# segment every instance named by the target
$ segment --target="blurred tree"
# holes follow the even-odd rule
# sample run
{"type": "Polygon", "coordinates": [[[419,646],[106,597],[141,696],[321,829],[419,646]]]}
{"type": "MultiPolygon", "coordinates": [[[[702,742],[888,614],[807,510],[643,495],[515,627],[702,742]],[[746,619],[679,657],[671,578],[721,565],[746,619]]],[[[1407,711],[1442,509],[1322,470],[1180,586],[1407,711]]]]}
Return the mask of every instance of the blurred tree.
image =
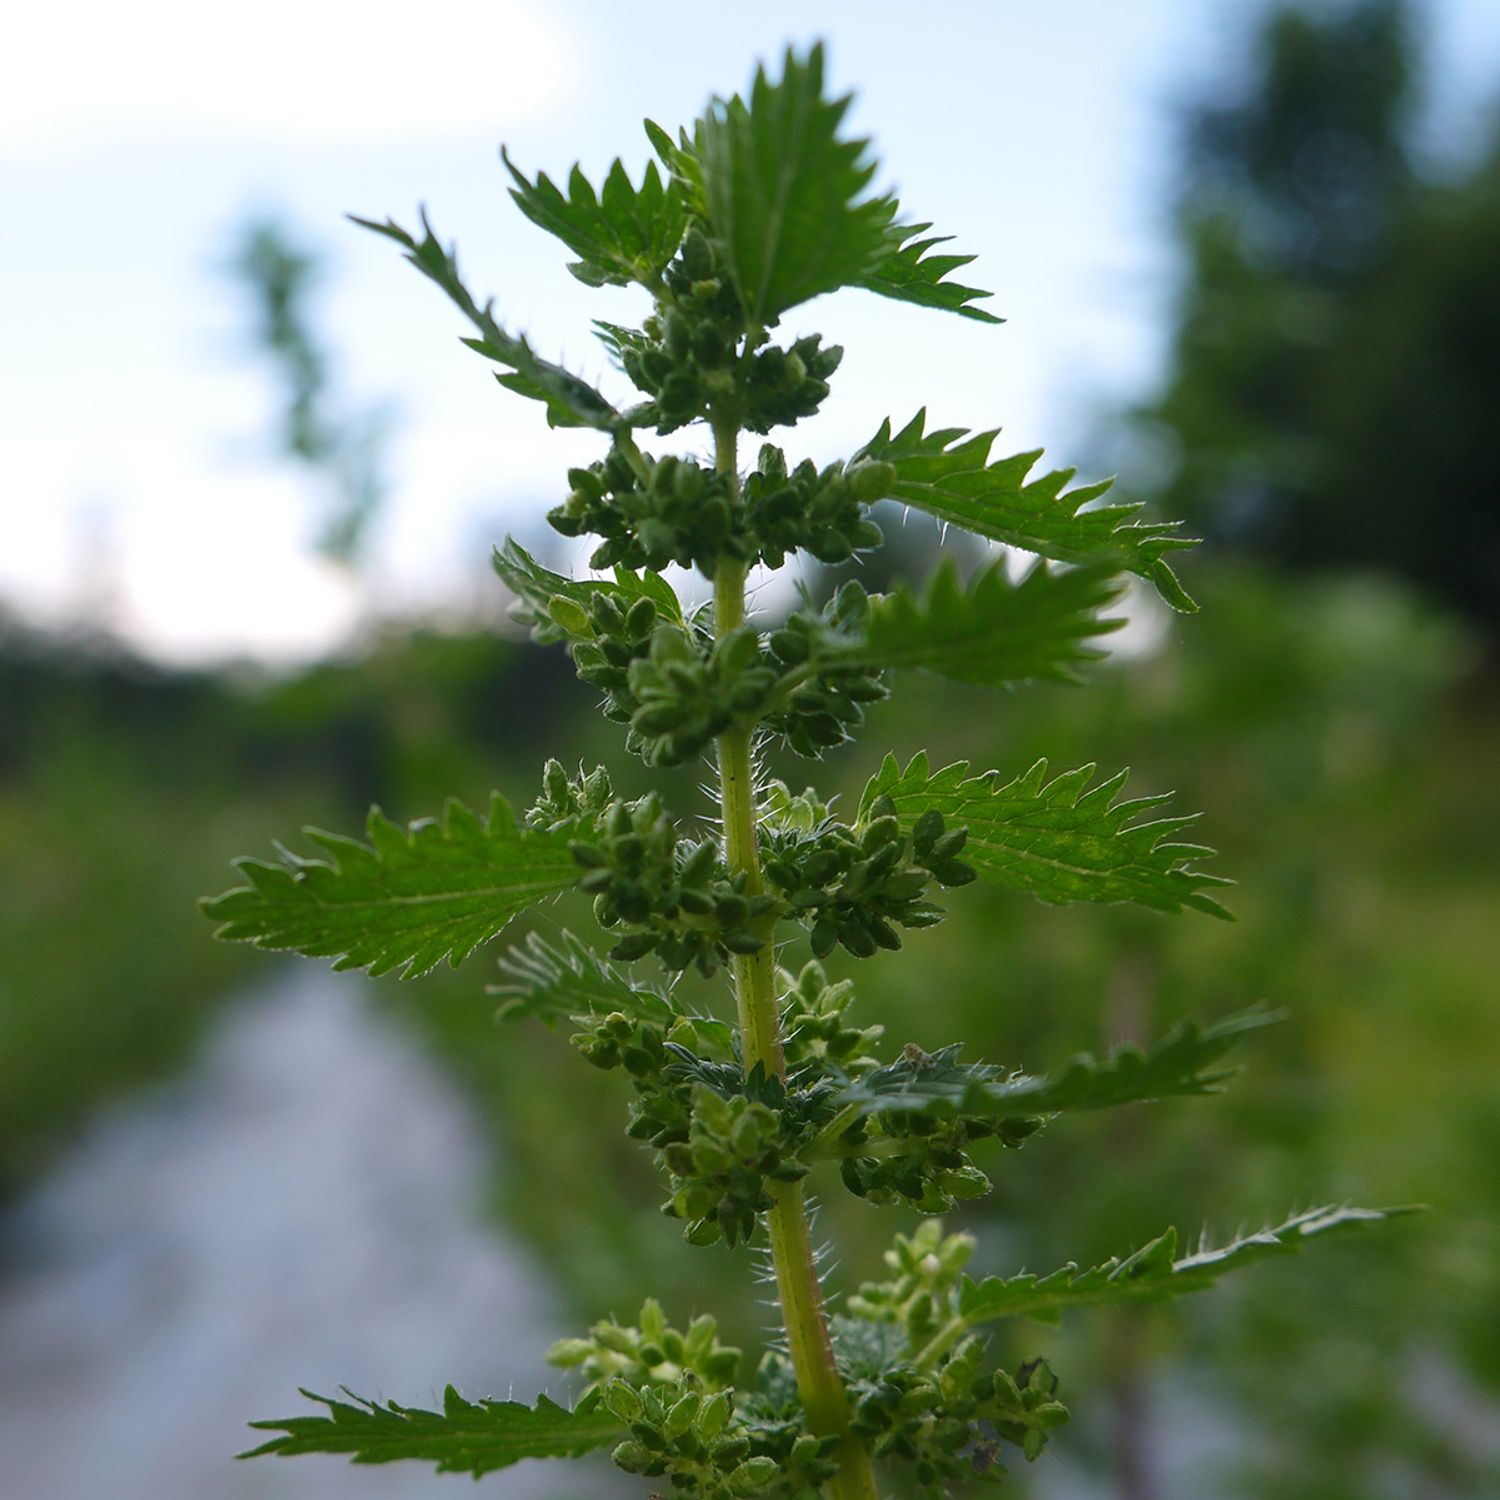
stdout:
{"type": "Polygon", "coordinates": [[[1249,68],[1236,96],[1197,106],[1187,114],[1177,223],[1187,262],[1165,389],[1141,416],[1172,463],[1164,502],[1215,539],[1300,569],[1379,567],[1413,580],[1437,601],[1465,612],[1493,635],[1500,627],[1500,504],[1489,461],[1500,383],[1500,139],[1486,159],[1444,180],[1423,172],[1412,146],[1420,73],[1412,20],[1402,0],[1360,0],[1328,11],[1275,7],[1261,21],[1249,68]]]}
{"type": "Polygon", "coordinates": [[[328,481],[332,499],[317,540],[321,552],[349,565],[359,558],[369,527],[385,497],[384,444],[389,420],[379,409],[337,411],[328,381],[329,358],[314,334],[309,304],[321,269],[315,254],[299,246],[285,226],[269,219],[252,222],[242,230],[230,270],[248,293],[254,310],[256,343],[272,364],[282,388],[283,407],[278,447],[328,481]]]}

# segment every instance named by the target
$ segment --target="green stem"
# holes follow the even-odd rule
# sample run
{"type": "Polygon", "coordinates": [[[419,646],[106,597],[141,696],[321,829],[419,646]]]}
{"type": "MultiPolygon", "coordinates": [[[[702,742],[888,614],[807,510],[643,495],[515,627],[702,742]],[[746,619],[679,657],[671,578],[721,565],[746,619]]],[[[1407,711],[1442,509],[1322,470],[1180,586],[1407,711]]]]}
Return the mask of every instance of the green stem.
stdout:
{"type": "MultiPolygon", "coordinates": [[[[838,1472],[826,1487],[829,1500],[879,1500],[869,1455],[864,1443],[851,1433],[848,1401],[834,1359],[814,1258],[804,1195],[800,1183],[776,1184],[767,1218],[768,1233],[790,1356],[810,1429],[818,1435],[839,1435],[838,1472]]],[[[735,729],[718,738],[718,754],[726,859],[731,873],[744,873],[747,894],[759,894],[765,889],[757,849],[752,757],[748,730],[735,729]]],[[[735,955],[732,966],[739,1016],[743,1064],[748,1072],[759,1062],[768,1074],[785,1075],[776,996],[773,933],[768,931],[762,948],[752,955],[735,955]]],[[[726,559],[719,564],[715,579],[715,629],[720,637],[744,623],[746,565],[726,559]]],[[[737,426],[730,421],[715,422],[716,467],[737,486],[737,426]]]]}
{"type": "Polygon", "coordinates": [[[939,1358],[950,1350],[969,1329],[969,1322],[961,1315],[952,1318],[939,1329],[913,1360],[917,1370],[929,1370],[934,1368],[939,1358]]]}
{"type": "Polygon", "coordinates": [[[628,429],[623,428],[614,434],[615,445],[626,460],[639,481],[644,485],[649,483],[650,471],[645,459],[628,429]]]}

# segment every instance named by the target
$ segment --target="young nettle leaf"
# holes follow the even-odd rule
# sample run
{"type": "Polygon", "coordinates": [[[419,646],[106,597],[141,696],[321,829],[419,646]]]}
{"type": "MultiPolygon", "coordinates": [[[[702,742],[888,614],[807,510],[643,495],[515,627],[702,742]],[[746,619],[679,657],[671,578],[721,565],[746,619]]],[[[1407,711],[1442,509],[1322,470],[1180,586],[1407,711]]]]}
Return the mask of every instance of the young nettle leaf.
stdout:
{"type": "Polygon", "coordinates": [[[1280,1019],[1278,1013],[1257,1007],[1205,1026],[1185,1021],[1147,1051],[1126,1043],[1102,1058],[1081,1053],[1054,1073],[1032,1076],[987,1065],[960,1062],[958,1044],[930,1054],[911,1047],[900,1059],[844,1086],[828,1102],[840,1115],[853,1108],[861,1117],[893,1112],[922,1114],[938,1120],[967,1116],[1002,1119],[1109,1108],[1127,1104],[1217,1093],[1236,1070],[1215,1067],[1221,1058],[1247,1034],[1280,1019]]]}
{"type": "Polygon", "coordinates": [[[1087,643],[1122,626],[1121,618],[1101,618],[1101,612],[1118,600],[1122,591],[1115,570],[1109,563],[1059,572],[1037,563],[1018,583],[1011,580],[1003,559],[984,569],[968,586],[961,583],[951,561],[942,565],[920,597],[901,584],[889,595],[872,598],[863,633],[846,643],[835,642],[818,653],[820,661],[877,668],[921,668],[955,680],[990,686],[1007,686],[1029,681],[1078,682],[1077,668],[1104,655],[1087,643]]]}
{"type": "Polygon", "coordinates": [[[1127,775],[1123,770],[1089,787],[1096,770],[1091,764],[1049,779],[1045,759],[1008,783],[995,770],[969,778],[965,761],[931,773],[925,751],[915,756],[903,771],[892,755],[866,786],[861,802],[862,820],[878,798],[889,798],[903,827],[910,827],[931,810],[970,830],[963,856],[983,877],[1053,904],[1130,901],[1166,913],[1191,908],[1225,918],[1230,914],[1205,891],[1233,881],[1198,870],[1194,862],[1214,851],[1174,837],[1196,818],[1183,815],[1142,820],[1171,799],[1169,794],[1118,800],[1127,775]]]}
{"type": "Polygon", "coordinates": [[[558,237],[581,258],[568,269],[588,286],[639,284],[657,286],[662,272],[677,250],[687,226],[687,210],[682,187],[670,175],[665,184],[655,163],[648,164],[639,189],[632,183],[622,163],[616,158],[605,178],[602,191],[597,192],[576,164],[569,175],[567,196],[542,172],[529,182],[502,148],[502,159],[515,184],[510,196],[533,223],[558,237]]]}
{"type": "Polygon", "coordinates": [[[626,1425],[592,1392],[570,1410],[541,1395],[532,1407],[514,1401],[466,1400],[451,1385],[445,1388],[442,1412],[401,1405],[393,1401],[382,1404],[351,1394],[346,1402],[303,1391],[304,1396],[327,1407],[328,1416],[303,1416],[253,1422],[256,1429],[282,1434],[239,1456],[327,1454],[346,1456],[356,1463],[375,1464],[411,1459],[432,1463],[439,1473],[464,1473],[479,1477],[529,1458],[575,1458],[619,1439],[626,1425]]]}
{"type": "Polygon", "coordinates": [[[934,309],[951,311],[972,320],[995,324],[1004,321],[973,303],[991,296],[990,292],[947,279],[951,273],[973,262],[977,257],[967,254],[933,253],[934,247],[951,241],[951,236],[927,236],[931,223],[894,226],[893,235],[901,243],[856,282],[863,288],[888,298],[934,309]]]}
{"type": "Polygon", "coordinates": [[[538,933],[531,933],[522,947],[511,947],[498,964],[506,978],[503,984],[490,986],[488,992],[502,1000],[499,1017],[506,1020],[529,1016],[551,1019],[618,1012],[633,1020],[669,1026],[682,1012],[668,998],[634,984],[618,966],[602,958],[570,932],[562,932],[560,945],[551,944],[538,933]]]}
{"type": "Polygon", "coordinates": [[[888,495],[983,537],[1066,563],[1111,562],[1153,583],[1164,600],[1174,609],[1190,613],[1197,609],[1165,559],[1168,553],[1196,546],[1196,541],[1177,535],[1178,523],[1140,521],[1142,502],[1094,505],[1111,488],[1112,480],[1067,489],[1076,471],[1068,468],[1027,480],[1041,453],[1040,449],[991,461],[989,456],[999,429],[972,434],[961,428],[926,430],[925,408],[897,433],[888,419],[857,457],[890,463],[896,472],[888,495]]]}
{"type": "Polygon", "coordinates": [[[597,189],[576,166],[564,186],[506,163],[521,212],[566,244],[584,284],[644,287],[653,305],[636,327],[597,319],[593,328],[642,399],[626,411],[510,333],[471,294],[423,215],[420,236],[367,220],[456,302],[505,387],[546,405],[549,423],[607,433],[605,455],[566,472],[546,516],[560,536],[589,540],[591,576],[567,577],[509,539],[493,562],[536,641],[559,644],[647,768],[715,763],[715,816],[698,827],[669,813],[658,790],[622,799],[604,767],[570,773],[553,758],[522,824],[497,795],[485,820],[451,802],[442,819],[401,827],[372,812],[367,843],[309,831],[327,858],[240,862],[248,883],[204,904],[222,937],[383,972],[455,964],[532,904],[576,886],[608,947],[533,934],[500,961],[500,1016],[570,1022],[579,1057],[629,1080],[628,1136],[650,1150],[665,1179],[664,1209],[694,1246],[767,1245],[784,1327],[747,1386],[707,1312],[676,1328],[651,1297],[631,1328],[609,1319],[551,1353],[587,1390],[577,1407],[444,1398],[442,1412],[319,1396],[328,1413],[256,1424],[275,1435],[255,1453],[333,1453],[367,1464],[409,1458],[477,1476],[528,1457],[573,1457],[609,1445],[615,1466],[668,1492],[716,1500],[878,1500],[876,1462],[927,1500],[974,1476],[995,1476],[1005,1446],[1034,1461],[1069,1416],[1043,1361],[1001,1366],[973,1328],[1003,1317],[1054,1319],[1068,1306],[1154,1300],[1206,1286],[1225,1271],[1390,1214],[1322,1209],[1223,1247],[1179,1257],[1173,1233],[1093,1269],[972,1281],[961,1274],[974,1242],[930,1221],[886,1256],[892,1280],[866,1284],[830,1319],[818,1277],[803,1182],[815,1172],[869,1203],[940,1213],[990,1190],[976,1153],[1030,1142],[1053,1115],[1217,1092],[1229,1048],[1273,1016],[1259,1009],[1035,1075],[962,1060],[960,1045],[882,1055],[884,1031],[852,1016],[853,983],[818,960],[871,962],[943,920],[946,895],[981,877],[1049,902],[1120,902],[1225,916],[1183,817],[1161,813],[1166,796],[1123,798],[1124,771],[1096,782],[1092,765],[1049,778],[1046,760],[1014,779],[887,757],[847,822],[827,789],[795,793],[757,763],[769,743],[814,760],[856,736],[898,666],[983,685],[1073,680],[1111,630],[1125,572],[1150,580],[1174,609],[1194,610],[1167,561],[1192,542],[1062,470],[1031,479],[1037,453],[991,459],[995,433],[885,424],[852,459],[792,462],[771,442],[745,473],[741,442],[813,415],[828,395],[844,352],[812,331],[779,345],[768,331],[790,309],[845,286],[992,324],[981,290],[952,278],[970,263],[874,189],[878,167],[868,141],[842,134],[850,100],[825,96],[823,48],[815,45],[675,134],[646,122],[658,160],[635,182],[617,159],[597,189]],[[1018,578],[999,560],[966,581],[948,564],[920,591],[903,581],[873,599],[856,580],[776,618],[759,608],[746,577],[804,555],[834,567],[884,545],[870,506],[891,497],[1040,560],[1018,578]],[[729,973],[733,1017],[689,1013],[671,975],[729,973]],[[713,585],[713,605],[686,609],[662,569],[690,566],[713,585]],[[693,452],[646,453],[633,434],[696,427],[693,452]],[[814,960],[793,973],[776,961],[803,933],[814,960]]]}
{"type": "Polygon", "coordinates": [[[460,279],[455,249],[445,250],[434,234],[424,208],[420,215],[423,234],[420,240],[392,220],[381,223],[351,215],[352,221],[403,246],[408,261],[443,289],[481,336],[462,341],[488,359],[507,367],[512,373],[496,376],[504,387],[546,404],[549,427],[587,427],[616,431],[625,421],[602,394],[580,378],[535,354],[524,337],[511,336],[492,316],[492,301],[479,305],[460,279]]]}
{"type": "Polygon", "coordinates": [[[542,642],[593,640],[596,633],[590,621],[592,605],[601,595],[609,599],[626,615],[642,598],[649,601],[657,618],[682,623],[681,605],[670,585],[658,574],[617,568],[612,579],[571,579],[546,568],[512,537],[492,553],[492,567],[516,598],[514,612],[521,621],[532,626],[535,637],[542,642]]]}
{"type": "Polygon", "coordinates": [[[331,857],[327,860],[305,859],[283,850],[279,866],[245,858],[236,865],[250,883],[202,903],[205,913],[219,923],[215,936],[260,947],[335,959],[335,969],[364,968],[377,975],[398,969],[404,978],[422,975],[444,960],[455,966],[530,906],[577,883],[579,873],[566,835],[517,826],[506,800],[496,793],[484,820],[456,801],[449,801],[441,820],[425,820],[402,827],[372,809],[367,826],[368,843],[310,828],[305,834],[331,857]]]}
{"type": "Polygon", "coordinates": [[[696,121],[691,139],[686,127],[680,128],[676,139],[655,121],[647,118],[642,124],[653,150],[681,194],[684,205],[690,216],[702,220],[708,218],[701,166],[702,120],[696,121]]]}
{"type": "Polygon", "coordinates": [[[789,308],[841,287],[856,284],[899,248],[901,231],[894,227],[895,199],[869,194],[877,165],[867,140],[842,138],[839,131],[852,98],[828,99],[823,93],[824,55],[820,44],[802,58],[788,48],[781,78],[774,83],[758,68],[747,103],[737,95],[712,104],[696,130],[695,144],[709,226],[724,250],[750,324],[772,324],[789,308]]]}
{"type": "Polygon", "coordinates": [[[977,1282],[964,1276],[957,1307],[965,1329],[993,1320],[1022,1317],[1055,1324],[1066,1310],[1077,1307],[1163,1300],[1210,1287],[1223,1275],[1271,1256],[1295,1253],[1312,1240],[1334,1233],[1367,1227],[1417,1210],[1407,1207],[1380,1211],[1344,1206],[1316,1208],[1293,1216],[1280,1225],[1212,1247],[1205,1243],[1192,1253],[1179,1257],[1177,1232],[1172,1228],[1125,1258],[1113,1258],[1083,1271],[1072,1263],[1044,1276],[989,1277],[977,1282]]]}

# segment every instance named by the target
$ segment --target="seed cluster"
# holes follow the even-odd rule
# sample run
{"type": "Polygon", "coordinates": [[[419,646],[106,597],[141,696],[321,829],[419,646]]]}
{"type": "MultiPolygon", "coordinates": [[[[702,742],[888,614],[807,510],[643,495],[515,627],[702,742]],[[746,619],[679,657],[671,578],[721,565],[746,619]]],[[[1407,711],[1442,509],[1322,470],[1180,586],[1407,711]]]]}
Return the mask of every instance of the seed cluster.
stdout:
{"type": "Polygon", "coordinates": [[[543,771],[541,793],[526,814],[527,825],[543,831],[553,831],[581,826],[590,826],[608,812],[615,799],[613,783],[606,769],[601,766],[572,778],[559,761],[554,758],[547,761],[543,771]]]}
{"type": "Polygon", "coordinates": [[[767,650],[782,674],[784,703],[764,716],[765,727],[799,755],[813,759],[851,739],[863,723],[865,706],[890,696],[882,672],[857,666],[845,667],[817,663],[826,644],[858,636],[868,619],[869,601],[866,592],[856,581],[846,582],[821,610],[797,610],[766,639],[767,650]]]}
{"type": "Polygon", "coordinates": [[[684,1332],[668,1326],[660,1305],[652,1298],[642,1308],[638,1326],[622,1325],[611,1319],[595,1325],[586,1338],[560,1340],[547,1354],[550,1364],[579,1371],[593,1387],[601,1387],[604,1404],[627,1427],[627,1438],[614,1449],[614,1462],[629,1473],[666,1480],[675,1492],[726,1500],[759,1494],[770,1500],[817,1500],[819,1487],[835,1473],[836,1438],[808,1434],[793,1388],[790,1401],[769,1391],[786,1384],[780,1355],[764,1360],[756,1391],[734,1392],[741,1351],[718,1342],[716,1321],[710,1316],[696,1317],[684,1332]]]}
{"type": "Polygon", "coordinates": [[[843,358],[838,346],[823,349],[820,335],[803,336],[786,349],[768,344],[764,330],[747,330],[740,301],[716,246],[701,230],[693,227],[664,273],[656,310],[638,330],[603,324],[601,331],[628,378],[650,399],[640,418],[664,434],[707,416],[712,405],[733,402],[740,427],[760,434],[814,414],[829,391],[828,382],[843,358]]]}
{"type": "Polygon", "coordinates": [[[625,1472],[650,1477],[668,1476],[671,1487],[710,1500],[724,1500],[762,1493],[776,1478],[776,1462],[767,1456],[752,1456],[750,1440],[740,1431],[726,1431],[733,1409],[732,1396],[725,1390],[705,1396],[686,1380],[671,1388],[637,1390],[619,1381],[605,1388],[605,1404],[628,1428],[630,1435],[613,1450],[613,1462],[625,1472]]]}
{"type": "Polygon", "coordinates": [[[604,1403],[628,1428],[629,1436],[613,1450],[613,1462],[628,1473],[649,1477],[665,1477],[673,1491],[705,1500],[727,1500],[760,1495],[777,1500],[814,1500],[819,1486],[837,1472],[833,1457],[839,1440],[739,1419],[730,1391],[703,1392],[686,1376],[675,1387],[635,1389],[618,1380],[605,1388],[604,1403]]]}
{"type": "Polygon", "coordinates": [[[953,1483],[995,1469],[1002,1439],[1020,1448],[1029,1460],[1040,1455],[1052,1430],[1067,1420],[1067,1409],[1055,1399],[1057,1381],[1043,1360],[1024,1363],[1013,1376],[1003,1369],[982,1370],[980,1340],[972,1338],[960,1345],[938,1373],[928,1373],[909,1364],[887,1366],[877,1377],[849,1382],[853,1433],[869,1441],[874,1457],[903,1459],[911,1464],[915,1481],[935,1497],[953,1483]]]}
{"type": "Polygon", "coordinates": [[[592,568],[692,566],[711,579],[722,559],[780,567],[789,555],[803,549],[823,563],[836,564],[882,545],[883,534],[866,509],[887,494],[896,471],[889,463],[869,461],[830,465],[820,471],[808,460],[789,473],[781,450],[769,444],[761,449],[759,467],[748,475],[742,493],[736,494],[730,478],[690,457],[650,457],[615,445],[601,462],[568,470],[569,494],[547,517],[554,530],[570,538],[593,534],[601,539],[590,558],[592,568]]]}
{"type": "Polygon", "coordinates": [[[950,888],[973,881],[976,872],[958,858],[967,840],[967,829],[948,829],[941,813],[933,809],[919,817],[909,837],[903,832],[888,796],[873,803],[870,819],[860,831],[831,821],[810,835],[771,832],[764,864],[768,880],[784,895],[793,917],[809,926],[813,953],[821,959],[839,945],[856,957],[871,957],[880,949],[895,950],[902,946],[898,928],[926,928],[942,920],[942,909],[923,898],[931,882],[950,888]]]}
{"type": "MultiPolygon", "coordinates": [[[[571,650],[579,679],[603,692],[602,712],[613,722],[629,725],[638,703],[630,689],[629,668],[634,661],[647,657],[658,622],[657,608],[649,598],[638,598],[626,609],[604,589],[591,595],[587,608],[559,595],[548,602],[544,616],[532,610],[534,632],[560,629],[574,640],[571,650]]],[[[645,753],[633,730],[626,743],[634,753],[645,753]]]]}
{"type": "Polygon", "coordinates": [[[688,1139],[670,1142],[661,1153],[670,1175],[673,1195],[664,1211],[687,1222],[685,1237],[691,1244],[706,1245],[722,1240],[730,1246],[753,1239],[757,1216],[772,1207],[771,1183],[798,1181],[807,1174],[808,1166],[787,1148],[785,1116],[743,1095],[724,1097],[701,1083],[691,1087],[688,1139]]]}
{"type": "Polygon", "coordinates": [[[881,1206],[905,1202],[925,1213],[948,1213],[959,1201],[984,1196],[992,1189],[990,1178],[969,1159],[968,1147],[997,1133],[995,1121],[970,1117],[940,1121],[927,1114],[882,1114],[877,1127],[865,1122],[857,1131],[842,1138],[840,1144],[852,1153],[840,1160],[842,1182],[852,1194],[881,1206]],[[878,1142],[883,1155],[862,1154],[878,1142]]]}
{"type": "Polygon", "coordinates": [[[744,508],[734,502],[729,478],[691,459],[671,455],[646,461],[646,475],[641,478],[617,446],[602,462],[568,471],[570,494],[548,514],[549,524],[563,536],[595,535],[603,539],[590,558],[591,567],[649,567],[658,571],[672,563],[685,567],[696,566],[711,579],[722,555],[748,562],[755,557],[754,540],[744,527],[744,508]]]}
{"type": "Polygon", "coordinates": [[[938,1220],[926,1220],[911,1237],[898,1234],[883,1258],[892,1274],[887,1281],[863,1284],[848,1304],[848,1317],[835,1319],[834,1338],[853,1403],[853,1429],[871,1442],[874,1455],[907,1460],[919,1486],[935,1497],[955,1482],[1000,1471],[997,1461],[1001,1440],[1020,1448],[1027,1459],[1038,1457],[1052,1431],[1068,1419],[1067,1409],[1055,1399],[1057,1382],[1042,1360],[1023,1363],[1013,1375],[1002,1369],[983,1369],[984,1341],[971,1335],[937,1358],[922,1353],[952,1316],[960,1275],[974,1250],[970,1235],[944,1236],[938,1220]]]}
{"type": "Polygon", "coordinates": [[[778,689],[779,672],[761,656],[759,636],[752,626],[742,626],[712,641],[697,641],[685,629],[661,624],[652,635],[646,655],[632,659],[626,681],[636,705],[629,723],[640,753],[649,765],[678,765],[704,751],[713,739],[734,725],[747,726],[760,719],[778,689]]]}
{"type": "Polygon", "coordinates": [[[880,547],[884,539],[880,526],[869,517],[866,508],[889,495],[897,471],[890,463],[866,460],[850,464],[834,463],[820,471],[807,459],[788,472],[783,450],[769,443],[761,447],[756,468],[747,475],[742,495],[748,530],[758,543],[758,556],[771,567],[781,567],[788,555],[802,549],[824,564],[837,565],[858,553],[880,547]]]}
{"type": "Polygon", "coordinates": [[[755,1236],[758,1216],[771,1207],[773,1183],[799,1181],[809,1170],[797,1151],[811,1131],[803,1113],[785,1108],[785,1090],[759,1088],[759,1098],[728,1086],[741,1076],[737,1067],[706,1064],[688,1045],[694,1035],[691,1021],[683,1017],[668,1030],[615,1013],[591,1023],[570,1039],[590,1062],[605,1069],[622,1066],[631,1075],[636,1092],[626,1133],[656,1148],[658,1163],[668,1176],[668,1195],[662,1206],[663,1214],[684,1221],[684,1237],[694,1245],[746,1243],[755,1236]],[[713,1070],[718,1088],[701,1081],[713,1070]]]}
{"type": "Polygon", "coordinates": [[[747,894],[745,873],[727,874],[716,843],[681,841],[657,793],[632,801],[614,801],[589,834],[571,841],[570,850],[582,872],[578,887],[594,897],[594,916],[606,930],[622,930],[609,955],[630,962],[653,953],[673,972],[694,966],[707,978],[733,953],[756,953],[768,939],[755,925],[776,905],[774,898],[763,893],[747,894]]]}
{"type": "Polygon", "coordinates": [[[797,753],[813,759],[849,739],[863,721],[865,705],[888,696],[880,672],[818,660],[819,649],[856,629],[869,609],[867,597],[857,584],[848,584],[820,611],[800,610],[765,637],[747,624],[716,638],[698,623],[680,624],[660,618],[654,602],[642,596],[625,607],[609,590],[596,590],[585,604],[558,594],[542,610],[527,609],[534,629],[568,636],[580,679],[603,691],[605,716],[627,726],[627,747],[652,766],[677,767],[708,751],[714,739],[730,728],[762,727],[797,753]]]}
{"type": "Polygon", "coordinates": [[[1004,1148],[1017,1149],[1042,1127],[1037,1116],[959,1113],[941,1114],[918,1108],[899,1108],[902,1093],[942,1075],[964,1073],[957,1044],[930,1054],[909,1043],[897,1060],[864,1074],[863,1087],[898,1104],[863,1116],[839,1134],[837,1143],[842,1181],[851,1193],[878,1205],[908,1203],[930,1214],[948,1213],[962,1200],[984,1195],[991,1188],[989,1177],[972,1162],[969,1153],[974,1144],[989,1140],[1004,1148]]]}

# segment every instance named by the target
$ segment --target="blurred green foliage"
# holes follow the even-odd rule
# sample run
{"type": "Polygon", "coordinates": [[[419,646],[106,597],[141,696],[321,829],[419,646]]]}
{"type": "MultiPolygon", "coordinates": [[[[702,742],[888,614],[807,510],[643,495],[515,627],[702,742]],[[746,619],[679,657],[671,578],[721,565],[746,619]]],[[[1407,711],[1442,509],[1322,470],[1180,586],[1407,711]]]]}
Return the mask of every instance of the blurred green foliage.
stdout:
{"type": "Polygon", "coordinates": [[[379,407],[356,408],[335,386],[330,368],[335,362],[317,335],[313,304],[321,271],[320,256],[299,244],[286,226],[273,219],[261,219],[244,225],[228,268],[245,292],[253,314],[253,341],[280,386],[281,422],[274,446],[320,481],[326,493],[317,544],[324,555],[344,564],[358,563],[386,495],[385,448],[391,417],[379,407]]]}
{"type": "Polygon", "coordinates": [[[1161,394],[1141,412],[1137,431],[1168,474],[1161,503],[1218,539],[1297,569],[1380,567],[1412,580],[1432,598],[1481,622],[1492,637],[1500,621],[1500,519],[1490,454],[1500,376],[1500,127],[1473,160],[1442,163],[1420,145],[1423,12],[1398,0],[1359,0],[1326,6],[1275,6],[1253,25],[1248,65],[1231,85],[1215,89],[1184,121],[1177,229],[1187,269],[1173,321],[1170,375],[1161,394]]]}

